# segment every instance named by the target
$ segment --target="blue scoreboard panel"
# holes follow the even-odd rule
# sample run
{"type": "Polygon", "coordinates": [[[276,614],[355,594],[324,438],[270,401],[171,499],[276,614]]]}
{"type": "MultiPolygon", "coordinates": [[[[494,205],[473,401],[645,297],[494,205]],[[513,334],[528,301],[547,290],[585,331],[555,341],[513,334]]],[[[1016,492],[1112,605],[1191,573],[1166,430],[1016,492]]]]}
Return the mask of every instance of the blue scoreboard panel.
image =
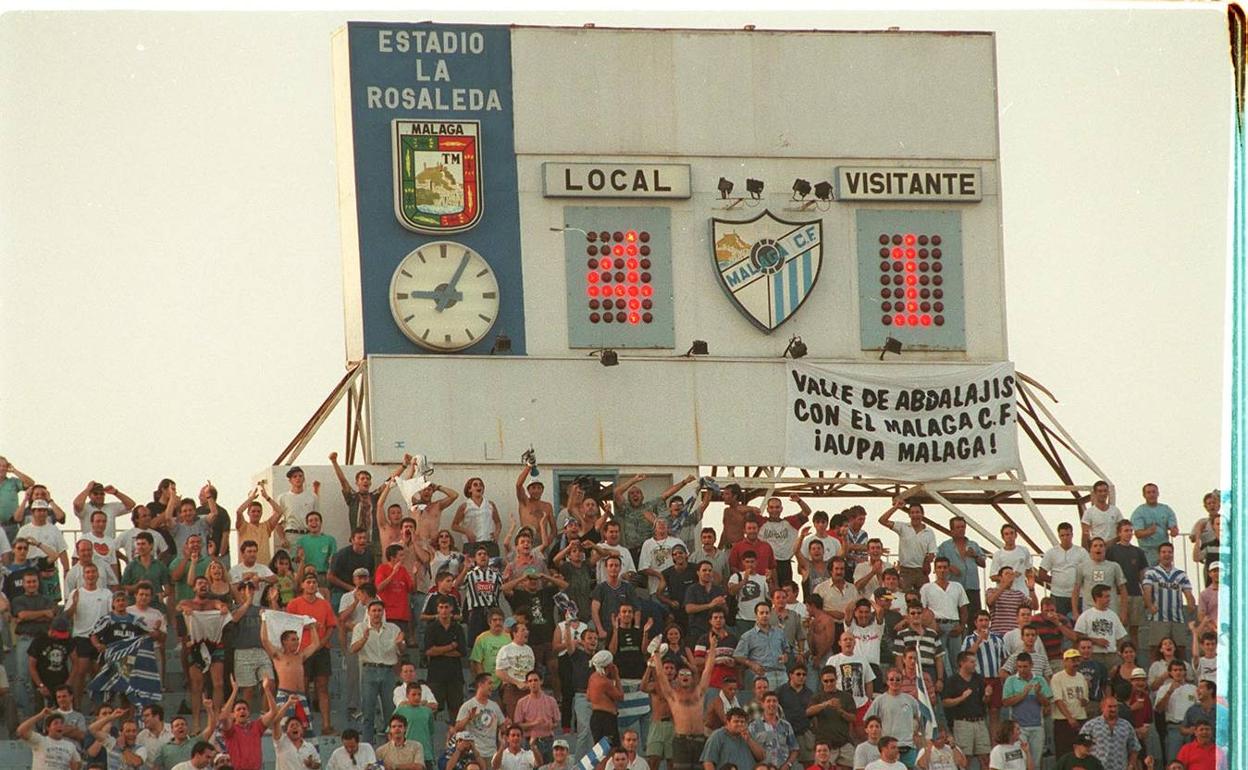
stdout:
{"type": "Polygon", "coordinates": [[[674,317],[671,260],[670,210],[665,207],[564,207],[567,302],[569,348],[649,348],[670,349],[674,347],[674,317]]]}
{"type": "Polygon", "coordinates": [[[889,336],[903,343],[906,349],[941,351],[966,351],[961,214],[954,211],[875,210],[862,209],[857,212],[857,246],[861,349],[879,350],[889,336]]]}

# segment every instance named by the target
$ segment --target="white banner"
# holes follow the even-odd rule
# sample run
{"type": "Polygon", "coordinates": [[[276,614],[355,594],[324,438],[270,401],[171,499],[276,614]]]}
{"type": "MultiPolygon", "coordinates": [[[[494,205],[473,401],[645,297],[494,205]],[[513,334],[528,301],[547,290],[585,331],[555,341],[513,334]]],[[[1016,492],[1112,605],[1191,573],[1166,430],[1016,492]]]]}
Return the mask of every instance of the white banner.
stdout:
{"type": "Polygon", "coordinates": [[[960,476],[995,474],[1019,467],[1016,420],[1016,387],[1013,363],[958,368],[950,372],[919,376],[875,376],[810,365],[790,360],[787,369],[786,464],[796,467],[826,469],[905,481],[928,481],[960,476]]]}

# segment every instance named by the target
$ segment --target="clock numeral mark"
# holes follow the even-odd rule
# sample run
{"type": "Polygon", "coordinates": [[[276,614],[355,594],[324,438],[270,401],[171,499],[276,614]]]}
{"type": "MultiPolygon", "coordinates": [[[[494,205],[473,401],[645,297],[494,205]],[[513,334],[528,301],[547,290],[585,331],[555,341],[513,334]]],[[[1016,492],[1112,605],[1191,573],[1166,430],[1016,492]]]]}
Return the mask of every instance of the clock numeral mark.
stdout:
{"type": "Polygon", "coordinates": [[[439,247],[440,253],[440,257],[444,259],[447,257],[447,245],[442,243],[439,247]]]}
{"type": "Polygon", "coordinates": [[[431,329],[427,328],[426,328],[421,336],[422,339],[427,341],[428,337],[430,333],[431,329]]]}
{"type": "Polygon", "coordinates": [[[411,319],[414,318],[414,314],[412,314],[407,316],[403,319],[404,323],[410,322],[411,319]]]}
{"type": "Polygon", "coordinates": [[[478,317],[482,319],[484,321],[488,323],[492,321],[493,319],[483,314],[478,314],[478,317]]]}
{"type": "Polygon", "coordinates": [[[483,298],[489,299],[493,299],[497,297],[497,292],[484,292],[482,295],[483,298]]]}
{"type": "Polygon", "coordinates": [[[470,340],[475,340],[474,336],[469,330],[465,328],[464,330],[466,335],[467,335],[470,340]]]}
{"type": "MultiPolygon", "coordinates": [[[[400,272],[403,275],[409,278],[413,277],[411,273],[410,273],[405,269],[401,269],[400,272]]],[[[423,262],[423,257],[422,260],[423,262]]]]}
{"type": "Polygon", "coordinates": [[[479,277],[485,275],[490,271],[487,267],[476,274],[476,277],[479,277]]]}
{"type": "Polygon", "coordinates": [[[444,337],[445,344],[451,344],[451,335],[449,334],[445,334],[444,337]]]}
{"type": "Polygon", "coordinates": [[[406,293],[400,292],[395,294],[395,300],[404,300],[409,298],[409,295],[406,293]]]}
{"type": "Polygon", "coordinates": [[[422,264],[426,264],[426,259],[424,255],[418,250],[415,255],[421,260],[422,264]]]}

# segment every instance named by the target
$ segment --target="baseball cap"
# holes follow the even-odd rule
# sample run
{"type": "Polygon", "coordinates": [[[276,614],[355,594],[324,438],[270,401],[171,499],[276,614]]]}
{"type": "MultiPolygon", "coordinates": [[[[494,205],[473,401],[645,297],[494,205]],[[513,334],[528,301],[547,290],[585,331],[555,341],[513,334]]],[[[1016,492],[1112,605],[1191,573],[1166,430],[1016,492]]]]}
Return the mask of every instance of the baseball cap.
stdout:
{"type": "Polygon", "coordinates": [[[1066,659],[1076,658],[1076,659],[1081,657],[1081,655],[1077,649],[1072,648],[1067,650],[1063,654],[1063,658],[1066,659]]]}
{"type": "Polygon", "coordinates": [[[302,467],[297,466],[292,466],[285,474],[288,479],[297,473],[303,473],[302,467]]]}
{"type": "Polygon", "coordinates": [[[524,577],[537,577],[539,573],[536,567],[532,566],[529,566],[524,569],[522,573],[524,577]]]}
{"type": "Polygon", "coordinates": [[[569,749],[569,745],[567,741],[563,739],[557,739],[552,743],[552,748],[558,748],[569,749]]]}
{"type": "Polygon", "coordinates": [[[1131,679],[1140,678],[1147,678],[1147,674],[1144,669],[1136,667],[1131,673],[1131,679]]]}
{"type": "Polygon", "coordinates": [[[70,619],[66,615],[62,614],[56,617],[52,622],[50,626],[50,634],[56,635],[57,638],[67,638],[71,629],[70,619]]]}
{"type": "Polygon", "coordinates": [[[353,573],[353,577],[359,576],[368,577],[370,576],[370,571],[366,568],[361,567],[354,570],[353,573]]]}
{"type": "Polygon", "coordinates": [[[473,739],[472,735],[466,731],[459,731],[454,736],[455,740],[465,740],[472,741],[473,739]]]}
{"type": "Polygon", "coordinates": [[[1076,745],[1081,745],[1091,747],[1094,745],[1094,741],[1090,736],[1079,734],[1074,739],[1072,743],[1076,745]]]}
{"type": "Polygon", "coordinates": [[[682,543],[678,543],[672,547],[670,551],[674,552],[678,550],[687,553],[688,551],[686,546],[682,543]]]}
{"type": "Polygon", "coordinates": [[[1221,567],[1220,562],[1213,562],[1207,569],[1211,572],[1215,570],[1220,571],[1221,567]]]}

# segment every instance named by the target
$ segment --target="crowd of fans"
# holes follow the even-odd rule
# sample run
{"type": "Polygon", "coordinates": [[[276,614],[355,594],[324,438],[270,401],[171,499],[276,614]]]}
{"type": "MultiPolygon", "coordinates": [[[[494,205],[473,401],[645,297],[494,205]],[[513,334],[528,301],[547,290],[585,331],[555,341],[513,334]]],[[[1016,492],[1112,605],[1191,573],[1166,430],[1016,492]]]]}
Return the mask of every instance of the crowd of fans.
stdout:
{"type": "Polygon", "coordinates": [[[890,543],[867,534],[868,511],[858,505],[830,516],[796,495],[752,506],[741,486],[688,477],[648,499],[637,476],[609,487],[584,477],[568,485],[557,511],[531,468],[523,468],[506,503],[489,498],[480,477],[449,489],[409,457],[379,486],[365,470],[349,478],[331,455],[349,517],[349,543],[324,533],[320,486],[294,467],[276,498],[260,483],[233,512],[221,507],[210,482],[189,499],[167,478],[144,504],[112,486],[91,480],[64,509],[46,488],[0,457],[0,527],[6,672],[0,668],[0,689],[15,696],[18,736],[30,746],[35,770],[88,767],[261,770],[267,734],[280,770],[323,766],[316,736],[335,736],[329,769],[569,770],[584,757],[611,770],[793,770],[797,768],[1042,770],[1213,770],[1220,522],[1218,493],[1205,496],[1206,516],[1181,540],[1176,515],[1150,483],[1129,517],[1116,508],[1109,485],[1098,481],[1080,521],[1057,523],[1059,544],[1040,554],[1029,551],[1009,522],[1000,528],[1001,548],[987,549],[967,536],[967,521],[954,517],[939,537],[921,505],[922,485],[909,489],[878,517],[890,543]],[[334,724],[330,689],[344,686],[347,724],[334,724]],[[712,501],[724,507],[720,530],[703,526],[702,515],[712,501]],[[1190,548],[1195,576],[1175,565],[1178,548],[1190,548]],[[58,525],[68,520],[83,529],[71,545],[58,525]],[[144,680],[143,659],[160,668],[144,680]]]}

